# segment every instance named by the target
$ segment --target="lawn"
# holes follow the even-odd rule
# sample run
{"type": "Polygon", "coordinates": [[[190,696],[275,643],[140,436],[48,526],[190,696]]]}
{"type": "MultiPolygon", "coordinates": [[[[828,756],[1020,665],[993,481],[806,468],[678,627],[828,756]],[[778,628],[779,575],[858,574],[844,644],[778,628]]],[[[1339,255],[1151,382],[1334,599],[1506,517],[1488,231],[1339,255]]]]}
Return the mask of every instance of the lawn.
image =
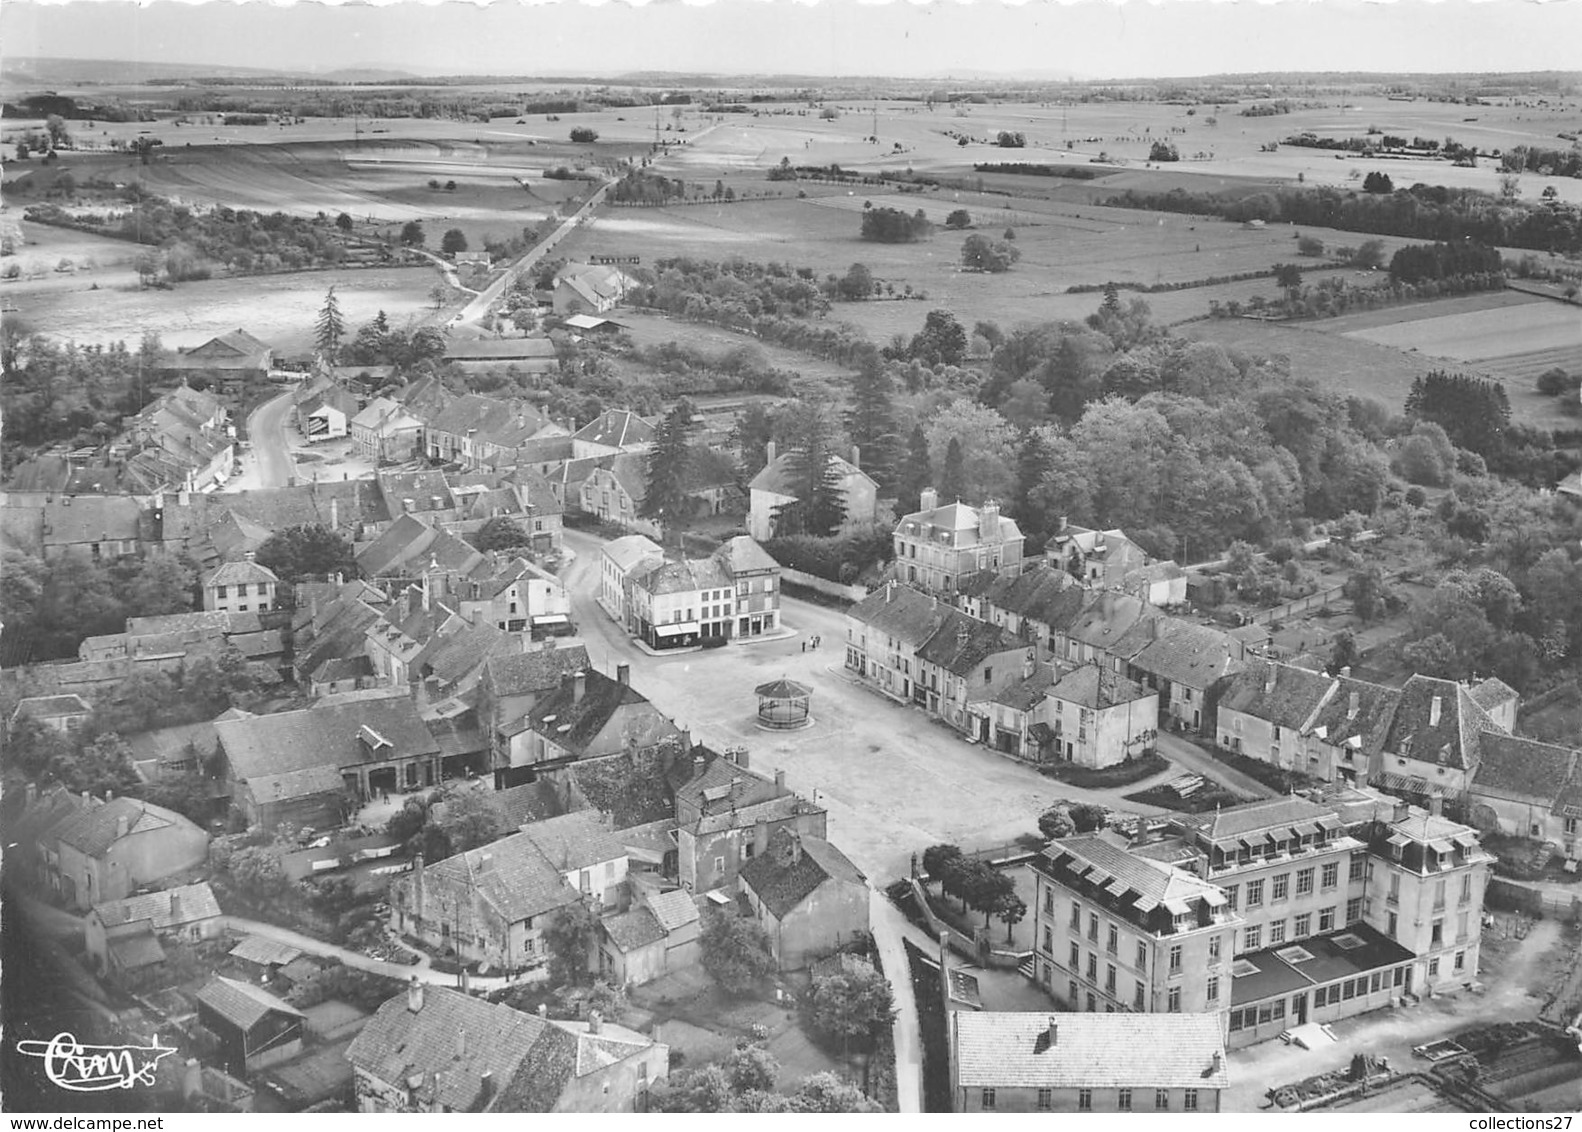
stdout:
{"type": "Polygon", "coordinates": [[[1096,769],[1081,767],[1071,763],[1057,763],[1039,768],[1041,772],[1052,778],[1082,788],[1099,790],[1116,788],[1129,785],[1170,769],[1172,764],[1154,752],[1112,766],[1096,769]]]}

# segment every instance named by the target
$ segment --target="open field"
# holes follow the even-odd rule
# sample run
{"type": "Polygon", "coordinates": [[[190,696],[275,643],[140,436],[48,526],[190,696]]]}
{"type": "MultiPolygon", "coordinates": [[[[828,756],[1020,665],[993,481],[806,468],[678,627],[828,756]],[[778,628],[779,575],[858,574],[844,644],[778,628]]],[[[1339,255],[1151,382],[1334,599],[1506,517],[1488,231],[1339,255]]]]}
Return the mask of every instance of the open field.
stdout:
{"type": "Polygon", "coordinates": [[[1557,302],[1532,297],[1527,303],[1500,303],[1492,309],[1473,309],[1348,332],[1350,336],[1405,350],[1421,352],[1465,362],[1476,362],[1503,357],[1513,352],[1511,346],[1519,344],[1522,352],[1543,351],[1582,346],[1582,310],[1557,302]]]}
{"type": "Polygon", "coordinates": [[[124,284],[110,287],[101,275],[72,277],[76,289],[31,290],[26,282],[6,286],[0,293],[17,310],[8,317],[29,328],[81,344],[123,341],[134,347],[146,330],[158,332],[167,347],[190,347],[242,326],[283,353],[301,352],[311,347],[315,318],[328,288],[333,285],[345,322],[354,329],[383,310],[394,327],[420,323],[435,315],[427,295],[437,276],[429,268],[372,268],[317,271],[229,278],[183,284],[167,290],[138,288],[130,271],[124,284]]]}

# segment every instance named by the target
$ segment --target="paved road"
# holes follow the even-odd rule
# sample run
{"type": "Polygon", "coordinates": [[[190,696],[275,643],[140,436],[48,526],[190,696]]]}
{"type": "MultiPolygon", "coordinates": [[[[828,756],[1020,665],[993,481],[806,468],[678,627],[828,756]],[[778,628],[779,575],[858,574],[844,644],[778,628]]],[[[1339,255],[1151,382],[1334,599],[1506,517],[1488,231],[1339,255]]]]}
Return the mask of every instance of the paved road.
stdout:
{"type": "Polygon", "coordinates": [[[285,435],[286,422],[291,406],[294,387],[258,407],[248,418],[247,430],[258,479],[256,486],[267,488],[289,486],[294,479],[296,470],[285,435]]]}
{"type": "Polygon", "coordinates": [[[1256,799],[1275,797],[1278,792],[1259,781],[1215,759],[1195,744],[1174,734],[1162,731],[1158,735],[1159,752],[1186,770],[1213,780],[1235,791],[1256,799]]]}
{"type": "Polygon", "coordinates": [[[607,181],[598,188],[575,214],[561,223],[551,235],[536,245],[506,269],[502,276],[469,301],[453,319],[453,323],[475,323],[482,319],[493,305],[522,274],[532,269],[540,259],[550,251],[602,202],[612,182],[607,181]]]}
{"type": "MultiPolygon", "coordinates": [[[[357,952],[275,925],[227,915],[221,918],[222,926],[236,932],[264,937],[293,946],[308,954],[337,959],[347,966],[407,982],[414,976],[428,985],[459,986],[457,975],[436,971],[429,967],[426,959],[416,965],[406,965],[374,959],[357,952]]],[[[472,976],[469,981],[470,987],[477,990],[495,990],[510,984],[508,979],[498,976],[472,976]]]]}

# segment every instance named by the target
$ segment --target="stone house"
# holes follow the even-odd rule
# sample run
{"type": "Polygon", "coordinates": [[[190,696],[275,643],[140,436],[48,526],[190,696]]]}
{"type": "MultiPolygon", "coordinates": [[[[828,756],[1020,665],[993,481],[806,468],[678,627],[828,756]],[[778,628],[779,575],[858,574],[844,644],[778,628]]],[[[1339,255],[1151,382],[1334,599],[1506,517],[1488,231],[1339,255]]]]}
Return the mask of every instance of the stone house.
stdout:
{"type": "Polygon", "coordinates": [[[748,906],[768,935],[780,971],[801,970],[869,930],[869,893],[865,876],[841,851],[824,839],[783,827],[770,836],[766,822],[755,829],[755,854],[741,868],[741,889],[748,906]]]}

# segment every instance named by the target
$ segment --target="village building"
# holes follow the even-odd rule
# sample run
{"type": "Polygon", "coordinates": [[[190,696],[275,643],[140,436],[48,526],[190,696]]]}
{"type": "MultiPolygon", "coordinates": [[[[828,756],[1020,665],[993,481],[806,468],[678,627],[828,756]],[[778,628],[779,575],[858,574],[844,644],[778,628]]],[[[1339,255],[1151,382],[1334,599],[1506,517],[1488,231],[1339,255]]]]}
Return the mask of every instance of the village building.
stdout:
{"type": "Polygon", "coordinates": [[[167,957],[162,943],[176,940],[187,944],[216,937],[221,931],[222,912],[208,883],[197,883],[95,904],[83,921],[84,947],[92,967],[102,975],[125,974],[159,964],[167,957]]]}
{"type": "Polygon", "coordinates": [[[992,702],[1002,689],[1034,675],[1033,649],[999,627],[970,617],[954,609],[948,609],[937,630],[915,652],[917,667],[917,688],[924,689],[926,709],[974,740],[988,744],[992,741],[992,702]]]}
{"type": "Polygon", "coordinates": [[[422,422],[397,402],[387,397],[376,397],[353,416],[348,426],[355,452],[363,458],[375,462],[399,462],[413,458],[421,449],[422,422]]]}
{"type": "Polygon", "coordinates": [[[14,735],[19,727],[33,723],[44,730],[64,734],[74,733],[90,718],[93,708],[77,694],[66,694],[25,697],[18,701],[8,720],[8,733],[14,735]]]}
{"type": "Polygon", "coordinates": [[[801,970],[869,931],[869,892],[865,876],[841,851],[821,837],[803,834],[793,828],[783,827],[770,836],[767,820],[754,827],[753,855],[740,869],[742,895],[767,936],[780,971],[801,970]]]}
{"type": "Polygon", "coordinates": [[[292,1059],[302,1052],[306,1016],[292,1005],[259,987],[243,981],[216,975],[195,993],[199,1024],[214,1036],[219,1048],[218,1059],[225,1072],[244,1080],[254,1073],[292,1059]]]}
{"type": "Polygon", "coordinates": [[[671,972],[691,967],[699,960],[699,936],[701,917],[693,897],[687,891],[674,889],[669,891],[645,891],[630,910],[601,920],[597,960],[598,976],[614,985],[627,987],[643,985],[671,972]]]}
{"type": "MultiPolygon", "coordinates": [[[[767,447],[767,463],[749,482],[748,534],[760,542],[774,538],[777,514],[781,508],[797,502],[794,480],[798,455],[790,452],[777,455],[775,442],[771,441],[767,447]]],[[[858,464],[859,453],[854,447],[851,461],[834,454],[830,458],[845,510],[841,532],[846,533],[870,527],[878,518],[878,485],[858,464]]]]}
{"type": "Polygon", "coordinates": [[[600,582],[597,598],[601,606],[611,618],[630,632],[634,632],[635,620],[633,589],[636,577],[664,562],[664,552],[655,542],[643,535],[627,535],[607,543],[602,548],[600,562],[600,582]]]}
{"type": "Polygon", "coordinates": [[[332,383],[296,406],[297,427],[309,444],[344,438],[351,434],[350,424],[360,411],[358,399],[339,384],[332,383]]]}
{"type": "MultiPolygon", "coordinates": [[[[824,810],[786,788],[784,771],[776,771],[771,779],[749,768],[744,751],[721,756],[698,747],[691,752],[691,772],[674,790],[674,814],[678,880],[687,891],[697,894],[718,890],[735,892],[742,867],[755,856],[761,839],[771,838],[784,829],[806,836],[825,838],[828,818],[824,810]]],[[[684,742],[677,768],[685,775],[688,743],[684,742]]]]}
{"type": "Polygon", "coordinates": [[[525,374],[538,375],[553,373],[558,365],[555,344],[548,337],[505,337],[476,339],[448,339],[443,361],[457,365],[465,373],[484,372],[514,368],[525,374]]]}
{"type": "Polygon", "coordinates": [[[87,796],[78,810],[53,826],[43,847],[51,888],[71,907],[85,911],[96,905],[126,898],[145,886],[192,868],[207,860],[209,834],[182,815],[151,803],[125,797],[102,800],[87,796]]]}
{"type": "Polygon", "coordinates": [[[927,692],[915,654],[939,629],[950,609],[937,599],[911,587],[890,581],[847,610],[847,641],[845,667],[867,683],[902,703],[927,703],[927,692]]]}
{"type": "MultiPolygon", "coordinates": [[[[1057,530],[1046,542],[1044,557],[1055,568],[1063,570],[1095,589],[1125,589],[1125,578],[1153,563],[1146,553],[1120,530],[1097,530],[1070,524],[1063,515],[1058,521],[1057,530]]],[[[1184,573],[1180,587],[1182,601],[1184,596],[1184,573]]]]}
{"type": "Polygon", "coordinates": [[[1140,684],[1158,693],[1160,719],[1197,733],[1214,734],[1212,701],[1229,677],[1240,671],[1245,662],[1245,646],[1237,639],[1217,629],[1176,618],[1153,616],[1146,622],[1150,637],[1131,658],[1127,673],[1140,684]]]}
{"type": "Polygon", "coordinates": [[[1063,761],[1094,769],[1111,766],[1151,753],[1155,748],[1159,716],[1158,694],[1095,663],[1070,670],[1046,691],[1046,733],[1039,733],[1040,756],[1056,762],[1063,761]]]}
{"type": "MultiPolygon", "coordinates": [[[[539,701],[557,689],[565,676],[592,668],[584,645],[576,645],[568,648],[546,648],[524,653],[490,657],[485,661],[479,687],[478,711],[481,724],[489,731],[494,766],[497,772],[512,765],[509,738],[526,732],[512,727],[526,718],[539,701]]],[[[526,765],[525,753],[520,765],[526,765]]]]}
{"type": "Polygon", "coordinates": [[[552,308],[559,315],[602,314],[612,309],[623,300],[628,290],[636,285],[636,281],[616,267],[573,263],[566,266],[556,275],[552,290],[552,308]]]}
{"type": "Polygon", "coordinates": [[[505,727],[509,767],[495,766],[496,771],[541,772],[560,764],[615,754],[634,748],[652,747],[680,734],[672,722],[630,684],[628,669],[622,664],[613,679],[592,668],[564,676],[559,687],[542,698],[518,723],[505,727]]]}
{"type": "Polygon", "coordinates": [[[253,553],[248,551],[243,561],[225,563],[203,580],[204,610],[209,611],[245,613],[269,611],[277,607],[278,576],[271,570],[255,561],[253,553]]]}
{"type": "Polygon", "coordinates": [[[185,351],[181,351],[164,362],[162,368],[185,379],[197,376],[209,378],[223,395],[234,399],[243,395],[249,385],[266,380],[274,363],[274,353],[272,347],[244,330],[239,328],[185,351]]]}
{"type": "Polygon", "coordinates": [[[609,409],[571,435],[572,450],[570,456],[576,459],[582,459],[631,453],[645,453],[652,449],[657,435],[654,427],[629,409],[609,409]]]}
{"type": "Polygon", "coordinates": [[[922,492],[919,511],[903,516],[894,530],[895,578],[925,591],[953,597],[964,580],[983,570],[1014,576],[1022,572],[1024,537],[1014,519],[1001,516],[998,503],[990,501],[977,508],[958,502],[941,505],[937,491],[929,487],[922,492]]]}
{"type": "Polygon", "coordinates": [[[951,1011],[948,1017],[953,1112],[1183,1113],[1220,1112],[1222,1094],[1230,1084],[1220,1015],[1213,1013],[1071,1013],[951,1011]]]}

